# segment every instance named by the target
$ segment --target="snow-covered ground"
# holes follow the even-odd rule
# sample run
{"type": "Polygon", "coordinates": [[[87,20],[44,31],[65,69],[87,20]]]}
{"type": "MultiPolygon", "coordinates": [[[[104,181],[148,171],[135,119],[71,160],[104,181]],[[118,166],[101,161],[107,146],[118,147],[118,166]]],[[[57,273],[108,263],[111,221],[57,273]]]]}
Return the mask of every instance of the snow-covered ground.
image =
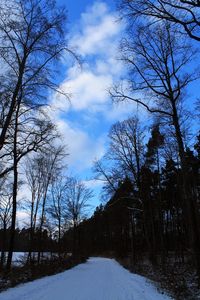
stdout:
{"type": "Polygon", "coordinates": [[[59,274],[44,278],[12,288],[0,294],[0,300],[79,300],[167,300],[171,299],[168,296],[158,293],[157,289],[143,277],[138,275],[132,274],[123,268],[113,259],[101,258],[91,258],[85,263],[77,266],[72,269],[59,274]]]}

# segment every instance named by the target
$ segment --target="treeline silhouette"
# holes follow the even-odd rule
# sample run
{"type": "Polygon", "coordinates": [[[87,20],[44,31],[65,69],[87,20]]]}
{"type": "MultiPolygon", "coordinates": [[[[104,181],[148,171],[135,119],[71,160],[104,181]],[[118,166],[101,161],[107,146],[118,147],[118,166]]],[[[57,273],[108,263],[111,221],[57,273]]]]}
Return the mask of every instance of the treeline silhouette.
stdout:
{"type": "MultiPolygon", "coordinates": [[[[164,138],[159,131],[159,127],[155,127],[148,142],[144,156],[145,160],[143,165],[141,165],[139,177],[139,189],[133,178],[126,176],[116,183],[116,188],[112,196],[105,205],[101,204],[90,218],[81,222],[77,229],[77,243],[80,253],[90,255],[110,255],[121,258],[125,257],[129,257],[132,267],[139,263],[148,260],[155,266],[160,265],[164,270],[168,264],[179,262],[180,264],[189,263],[198,271],[196,261],[191,248],[191,241],[188,235],[188,231],[184,205],[182,188],[183,184],[181,165],[173,159],[162,160],[162,164],[157,161],[161,156],[157,157],[157,151],[161,146],[160,140],[164,142],[164,138]]],[[[198,135],[193,149],[187,148],[185,153],[187,174],[187,183],[186,187],[197,210],[199,211],[200,199],[200,135],[198,135]]],[[[71,232],[69,231],[65,236],[66,241],[69,246],[71,239],[71,232]]],[[[197,231],[199,227],[197,223],[197,231]]]]}

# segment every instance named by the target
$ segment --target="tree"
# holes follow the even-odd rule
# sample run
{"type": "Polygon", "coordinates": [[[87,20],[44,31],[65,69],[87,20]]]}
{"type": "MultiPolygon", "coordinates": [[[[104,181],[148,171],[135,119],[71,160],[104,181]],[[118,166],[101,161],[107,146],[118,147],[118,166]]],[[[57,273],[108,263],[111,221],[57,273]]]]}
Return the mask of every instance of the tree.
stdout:
{"type": "Polygon", "coordinates": [[[119,257],[125,257],[130,249],[133,254],[134,250],[132,246],[132,243],[134,239],[133,220],[133,213],[132,209],[133,203],[133,185],[127,176],[126,178],[119,183],[116,191],[109,201],[106,204],[104,208],[105,219],[104,221],[107,226],[107,246],[109,251],[114,251],[115,255],[119,257]]]}
{"type": "Polygon", "coordinates": [[[45,145],[50,144],[54,139],[58,137],[58,133],[56,131],[55,125],[51,122],[49,118],[42,109],[38,111],[30,109],[24,105],[18,108],[18,113],[13,115],[13,123],[15,118],[16,120],[15,124],[16,125],[12,124],[9,129],[9,136],[7,139],[7,143],[1,152],[0,157],[1,162],[0,169],[0,178],[2,178],[8,174],[14,169],[13,158],[13,153],[14,137],[16,134],[17,152],[17,164],[19,164],[23,158],[27,156],[30,152],[35,152],[45,147],[45,145]]]}
{"type": "Polygon", "coordinates": [[[183,38],[180,39],[177,31],[172,31],[168,22],[163,21],[162,26],[155,25],[148,29],[140,28],[138,31],[134,40],[131,37],[122,43],[122,58],[128,66],[130,71],[130,75],[128,83],[128,94],[122,88],[115,87],[111,94],[114,100],[131,100],[143,106],[150,112],[159,115],[163,122],[170,124],[172,126],[178,148],[180,163],[182,171],[182,206],[184,213],[184,219],[187,225],[187,238],[193,251],[195,259],[199,278],[200,278],[200,243],[199,220],[199,212],[197,206],[197,202],[192,198],[191,194],[187,188],[187,183],[188,179],[183,132],[181,128],[181,113],[183,112],[184,94],[185,90],[190,82],[195,79],[193,75],[184,71],[193,56],[190,46],[187,45],[183,38]],[[139,97],[142,93],[143,99],[139,97]]]}
{"type": "MultiPolygon", "coordinates": [[[[14,117],[15,117],[13,126],[9,129],[13,131],[9,140],[10,144],[11,152],[13,154],[11,166],[5,168],[5,171],[2,172],[1,175],[13,169],[13,184],[12,207],[12,213],[11,232],[9,250],[7,262],[7,268],[9,269],[11,266],[13,247],[14,249],[15,228],[17,208],[17,203],[18,181],[18,167],[23,157],[32,152],[40,149],[54,140],[56,136],[57,136],[55,132],[54,127],[50,121],[42,119],[42,114],[38,114],[38,112],[36,116],[30,116],[29,108],[27,112],[26,106],[21,107],[18,104],[14,117]]],[[[5,152],[4,158],[7,157],[5,152]]]]}
{"type": "Polygon", "coordinates": [[[156,166],[157,172],[160,173],[160,155],[159,151],[160,149],[164,144],[164,138],[163,134],[161,134],[158,124],[155,124],[152,129],[151,132],[151,137],[148,142],[147,145],[146,160],[145,164],[148,166],[156,166]]]}
{"type": "Polygon", "coordinates": [[[95,163],[94,167],[94,171],[96,174],[96,179],[104,181],[104,189],[106,193],[106,198],[109,193],[110,197],[118,188],[118,183],[124,179],[128,176],[135,184],[139,190],[140,184],[140,171],[144,158],[144,145],[143,141],[145,136],[144,131],[145,127],[141,126],[140,120],[136,116],[123,121],[115,123],[111,128],[108,136],[109,138],[109,148],[107,152],[103,158],[95,163]]]}
{"type": "Polygon", "coordinates": [[[63,233],[66,226],[66,209],[67,201],[66,197],[68,185],[68,180],[62,176],[60,176],[54,180],[51,187],[50,197],[51,201],[51,204],[49,205],[48,212],[51,217],[54,221],[55,222],[54,227],[55,231],[58,232],[57,237],[58,245],[59,249],[58,247],[59,256],[61,253],[61,238],[63,233]]]}
{"type": "Polygon", "coordinates": [[[197,140],[194,147],[197,153],[197,156],[200,161],[200,131],[197,137],[197,140]]]}
{"type": "Polygon", "coordinates": [[[57,85],[54,82],[53,74],[56,68],[54,63],[60,58],[64,50],[71,53],[67,46],[64,30],[64,22],[66,18],[65,10],[56,6],[55,1],[37,0],[18,0],[11,3],[2,2],[1,7],[0,32],[0,62],[4,70],[0,73],[2,83],[0,93],[1,104],[0,129],[0,141],[1,165],[0,176],[2,177],[13,170],[12,222],[11,226],[12,230],[10,244],[10,249],[7,263],[7,267],[10,268],[11,264],[14,239],[17,205],[18,173],[18,164],[23,157],[32,151],[35,151],[45,143],[53,126],[50,121],[40,120],[41,116],[41,106],[46,104],[47,92],[47,88],[58,91],[57,85]],[[32,113],[35,117],[30,117],[32,113]]]}
{"type": "Polygon", "coordinates": [[[12,191],[10,188],[10,183],[8,179],[9,178],[3,177],[5,178],[1,179],[0,198],[0,221],[1,227],[3,231],[1,237],[1,264],[0,262],[1,267],[3,267],[5,259],[5,255],[7,239],[7,230],[9,226],[11,219],[11,217],[12,191]]]}
{"type": "Polygon", "coordinates": [[[127,94],[123,89],[123,87],[116,87],[110,92],[114,100],[122,101],[126,99],[136,102],[146,108],[149,112],[158,114],[159,115],[173,125],[179,150],[180,159],[184,164],[184,144],[180,124],[180,112],[182,108],[184,99],[183,98],[185,90],[188,85],[194,78],[192,74],[183,71],[193,56],[191,49],[183,40],[179,40],[176,32],[172,32],[168,23],[164,23],[162,27],[154,26],[153,28],[145,30],[144,27],[140,29],[135,40],[125,40],[122,44],[122,59],[128,66],[130,70],[130,76],[128,84],[128,90],[132,95],[127,94]],[[135,95],[136,92],[142,92],[145,100],[140,98],[135,95]]]}
{"type": "Polygon", "coordinates": [[[93,196],[93,195],[92,191],[88,188],[86,187],[84,183],[75,178],[71,177],[72,178],[69,178],[67,183],[66,200],[66,218],[72,223],[73,231],[73,255],[76,256],[79,254],[78,251],[79,241],[77,229],[81,221],[86,217],[87,211],[89,204],[89,202],[93,196]]]}
{"type": "Polygon", "coordinates": [[[10,2],[2,1],[0,9],[1,14],[0,23],[0,62],[4,72],[1,76],[2,83],[0,92],[1,104],[1,117],[0,148],[0,152],[6,144],[9,134],[9,129],[13,121],[13,116],[16,110],[20,106],[22,99],[26,99],[26,105],[30,108],[34,108],[38,107],[45,102],[46,89],[50,88],[56,91],[57,87],[53,80],[53,72],[55,68],[54,62],[59,58],[64,50],[69,51],[66,46],[66,42],[64,36],[64,23],[66,19],[65,9],[56,7],[55,1],[39,0],[18,0],[10,2]]]}
{"type": "MultiPolygon", "coordinates": [[[[151,132],[151,136],[147,144],[145,167],[150,168],[149,170],[143,168],[143,178],[145,173],[149,174],[150,170],[153,171],[155,172],[150,175],[154,179],[152,183],[153,187],[154,195],[154,202],[151,198],[148,205],[148,209],[146,210],[147,214],[149,213],[151,219],[152,233],[154,244],[156,240],[155,237],[155,224],[157,219],[158,227],[157,225],[159,236],[159,242],[161,250],[162,262],[162,266],[164,266],[165,258],[164,240],[163,233],[164,232],[163,227],[163,221],[162,202],[161,179],[161,162],[160,164],[161,158],[160,150],[164,144],[164,137],[160,131],[159,124],[155,124],[152,128],[151,132]]],[[[155,252],[155,245],[153,245],[151,253],[152,251],[151,256],[154,260],[155,252]]],[[[149,187],[148,193],[151,194],[151,190],[149,187]]]]}
{"type": "MultiPolygon", "coordinates": [[[[48,149],[45,154],[44,152],[41,156],[37,157],[37,164],[40,165],[41,169],[41,175],[40,179],[42,180],[42,192],[40,201],[41,205],[40,212],[40,218],[38,226],[39,240],[40,245],[41,243],[43,226],[45,225],[45,221],[47,213],[47,205],[48,195],[49,189],[61,171],[63,167],[63,159],[66,155],[63,147],[61,146],[51,146],[51,149],[48,149]]],[[[40,263],[41,251],[41,246],[38,252],[38,264],[40,263]]]]}
{"type": "Polygon", "coordinates": [[[29,251],[27,259],[31,264],[33,262],[32,251],[33,251],[34,237],[37,225],[38,225],[38,216],[41,208],[41,204],[44,186],[43,188],[43,175],[44,177],[43,168],[43,164],[42,166],[41,161],[39,158],[41,154],[42,157],[42,153],[37,155],[31,158],[27,158],[26,161],[25,171],[27,184],[29,189],[31,193],[31,198],[26,200],[25,207],[29,214],[30,214],[29,233],[29,251]]]}
{"type": "Polygon", "coordinates": [[[139,120],[137,117],[133,117],[121,122],[118,122],[112,126],[109,134],[110,144],[107,156],[108,159],[112,161],[113,160],[119,168],[130,174],[133,179],[136,183],[138,189],[140,185],[140,171],[143,159],[143,155],[144,147],[143,143],[144,137],[144,128],[142,128],[139,120]]]}
{"type": "Polygon", "coordinates": [[[109,195],[113,195],[113,194],[117,189],[117,184],[119,180],[121,180],[123,172],[123,171],[110,165],[106,157],[103,157],[103,159],[97,160],[94,163],[93,170],[95,174],[95,180],[99,180],[99,181],[103,182],[103,191],[104,191],[102,199],[104,197],[107,202],[107,196],[109,195]]]}
{"type": "Polygon", "coordinates": [[[161,24],[163,20],[169,21],[179,26],[182,30],[185,33],[191,38],[197,41],[200,41],[200,4],[198,0],[192,1],[194,0],[171,0],[167,1],[163,0],[122,0],[120,7],[124,15],[130,19],[135,19],[139,16],[147,17],[144,19],[147,23],[151,24],[159,20],[161,24]]]}

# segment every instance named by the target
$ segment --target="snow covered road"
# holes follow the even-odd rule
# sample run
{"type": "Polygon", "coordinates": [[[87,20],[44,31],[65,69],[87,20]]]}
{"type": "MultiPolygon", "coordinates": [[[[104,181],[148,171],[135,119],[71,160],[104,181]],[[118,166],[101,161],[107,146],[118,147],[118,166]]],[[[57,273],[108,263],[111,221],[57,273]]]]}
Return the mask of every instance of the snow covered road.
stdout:
{"type": "Polygon", "coordinates": [[[84,264],[79,265],[72,269],[59,274],[30,282],[8,290],[0,294],[0,300],[169,300],[170,298],[164,295],[158,293],[155,287],[146,281],[144,277],[133,274],[121,267],[115,260],[103,258],[91,258],[84,264]]]}

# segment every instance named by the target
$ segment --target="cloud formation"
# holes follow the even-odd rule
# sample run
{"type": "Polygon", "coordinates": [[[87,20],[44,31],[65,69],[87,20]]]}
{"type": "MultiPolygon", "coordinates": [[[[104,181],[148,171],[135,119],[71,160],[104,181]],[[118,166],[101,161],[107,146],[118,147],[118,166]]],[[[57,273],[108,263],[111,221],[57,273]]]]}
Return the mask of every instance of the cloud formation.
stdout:
{"type": "Polygon", "coordinates": [[[55,95],[54,104],[63,109],[79,111],[84,110],[99,111],[106,110],[105,106],[101,106],[110,101],[109,97],[108,90],[123,71],[123,67],[119,59],[117,61],[118,45],[122,30],[122,24],[118,22],[116,14],[110,10],[106,3],[102,2],[95,2],[92,7],[89,7],[81,16],[80,22],[76,28],[76,30],[70,38],[70,47],[75,50],[77,54],[83,58],[84,62],[81,69],[76,66],[69,69],[66,77],[60,86],[62,90],[72,95],[71,105],[63,106],[65,102],[62,95],[55,95]]]}
{"type": "Polygon", "coordinates": [[[85,12],[81,15],[80,22],[75,27],[69,39],[71,48],[75,50],[83,59],[82,69],[75,66],[68,69],[66,76],[60,86],[60,89],[71,95],[71,99],[69,103],[62,95],[58,94],[53,95],[51,102],[54,111],[53,116],[68,146],[69,152],[69,165],[76,169],[85,169],[91,167],[94,158],[99,158],[105,153],[106,133],[111,123],[123,119],[131,114],[130,105],[120,104],[115,106],[111,104],[109,96],[108,90],[124,71],[123,66],[118,58],[118,43],[122,33],[123,25],[117,21],[116,13],[110,10],[108,6],[105,2],[95,2],[92,6],[87,8],[85,12]],[[88,122],[88,127],[86,124],[86,119],[88,122]]]}
{"type": "Polygon", "coordinates": [[[115,13],[109,11],[107,4],[102,2],[95,2],[92,7],[88,8],[86,12],[82,14],[80,25],[80,30],[73,36],[72,41],[72,46],[74,46],[82,56],[91,55],[100,55],[107,56],[111,55],[113,50],[115,50],[115,44],[110,42],[113,42],[117,38],[118,38],[121,31],[121,24],[116,21],[116,17],[115,13]]]}
{"type": "Polygon", "coordinates": [[[97,110],[101,110],[101,106],[108,101],[108,91],[107,93],[109,87],[112,83],[112,77],[108,74],[109,75],[103,74],[96,74],[88,69],[87,69],[72,77],[71,79],[67,78],[60,86],[61,90],[70,93],[72,97],[70,104],[66,102],[62,95],[57,94],[54,101],[54,105],[59,108],[65,110],[69,110],[71,109],[77,111],[88,110],[92,111],[97,110]]]}

